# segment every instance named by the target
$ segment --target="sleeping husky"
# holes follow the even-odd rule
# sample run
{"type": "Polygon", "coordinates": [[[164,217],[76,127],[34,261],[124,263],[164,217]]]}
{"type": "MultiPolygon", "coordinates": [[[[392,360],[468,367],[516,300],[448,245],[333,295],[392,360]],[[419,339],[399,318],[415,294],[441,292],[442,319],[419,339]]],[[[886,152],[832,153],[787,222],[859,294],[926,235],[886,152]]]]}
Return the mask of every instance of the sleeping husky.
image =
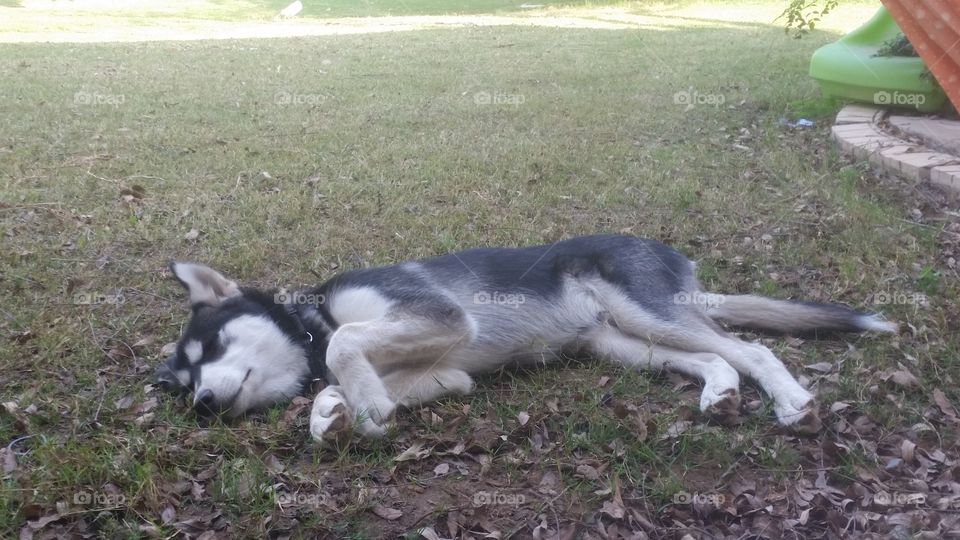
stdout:
{"type": "Polygon", "coordinates": [[[782,332],[843,331],[896,332],[897,325],[843,306],[768,299],[750,295],[727,295],[702,292],[695,275],[695,264],[675,250],[655,241],[628,236],[596,235],[525,248],[479,248],[397,265],[348,271],[315,288],[293,293],[247,289],[204,265],[174,262],[172,272],[188,292],[193,314],[171,358],[157,371],[161,386],[192,391],[194,409],[202,416],[233,416],[288,400],[302,392],[312,379],[323,377],[329,384],[315,397],[310,418],[311,436],[327,443],[352,430],[363,436],[382,436],[399,406],[416,406],[449,394],[468,394],[474,387],[472,376],[510,366],[537,366],[577,351],[629,369],[673,370],[703,380],[700,408],[704,413],[728,418],[738,412],[740,375],[754,379],[770,397],[779,423],[805,433],[820,429],[816,401],[767,347],[735,338],[717,323],[782,332]]]}

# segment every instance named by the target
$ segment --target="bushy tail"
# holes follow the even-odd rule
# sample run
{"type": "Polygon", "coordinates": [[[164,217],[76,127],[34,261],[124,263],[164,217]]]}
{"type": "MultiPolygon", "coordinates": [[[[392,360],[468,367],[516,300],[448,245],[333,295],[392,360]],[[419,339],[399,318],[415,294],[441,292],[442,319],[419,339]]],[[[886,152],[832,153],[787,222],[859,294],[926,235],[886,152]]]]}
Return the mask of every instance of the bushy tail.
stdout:
{"type": "Polygon", "coordinates": [[[712,319],[735,326],[764,329],[787,333],[801,333],[817,331],[871,332],[898,332],[897,323],[883,320],[877,315],[857,311],[841,305],[771,299],[752,295],[731,295],[709,294],[707,313],[712,319]]]}

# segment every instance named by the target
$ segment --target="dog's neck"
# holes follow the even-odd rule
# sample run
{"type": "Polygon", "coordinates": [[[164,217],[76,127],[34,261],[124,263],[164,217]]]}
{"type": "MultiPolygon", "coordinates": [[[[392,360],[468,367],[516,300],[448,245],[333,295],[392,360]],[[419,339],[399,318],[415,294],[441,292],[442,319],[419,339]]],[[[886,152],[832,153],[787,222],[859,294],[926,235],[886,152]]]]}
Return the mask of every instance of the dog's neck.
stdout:
{"type": "Polygon", "coordinates": [[[327,379],[328,375],[325,360],[325,354],[329,338],[338,326],[322,303],[316,305],[292,302],[283,305],[285,312],[293,322],[298,334],[293,338],[307,350],[311,379],[322,378],[327,379]]]}
{"type": "Polygon", "coordinates": [[[324,301],[310,302],[313,298],[322,299],[322,295],[316,294],[308,295],[304,293],[290,294],[279,292],[275,290],[261,290],[250,288],[244,288],[244,297],[264,307],[268,315],[291,339],[305,350],[309,368],[309,380],[305,381],[308,385],[310,380],[321,378],[328,380],[328,374],[325,360],[327,345],[330,337],[339,326],[329,313],[324,301]]]}

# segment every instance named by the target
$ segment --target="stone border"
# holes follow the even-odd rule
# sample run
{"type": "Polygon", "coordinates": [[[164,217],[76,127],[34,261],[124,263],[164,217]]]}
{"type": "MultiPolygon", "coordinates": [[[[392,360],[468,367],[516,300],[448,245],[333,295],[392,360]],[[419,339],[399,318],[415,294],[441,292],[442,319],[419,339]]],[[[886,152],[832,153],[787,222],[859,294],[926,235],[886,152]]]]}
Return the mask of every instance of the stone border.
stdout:
{"type": "Polygon", "coordinates": [[[888,113],[883,108],[860,105],[847,105],[838,113],[835,124],[831,130],[831,137],[838,142],[842,152],[852,155],[856,158],[863,159],[892,173],[918,182],[927,181],[956,193],[960,193],[960,157],[933,151],[920,144],[901,139],[884,131],[880,125],[888,113]]]}

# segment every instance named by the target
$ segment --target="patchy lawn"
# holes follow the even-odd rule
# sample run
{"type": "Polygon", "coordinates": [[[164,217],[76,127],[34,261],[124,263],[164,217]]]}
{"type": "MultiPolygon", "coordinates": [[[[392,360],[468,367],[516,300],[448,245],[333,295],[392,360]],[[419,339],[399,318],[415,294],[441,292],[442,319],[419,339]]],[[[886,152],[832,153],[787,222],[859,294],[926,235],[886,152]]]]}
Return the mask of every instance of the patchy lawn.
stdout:
{"type": "Polygon", "coordinates": [[[546,11],[584,21],[583,28],[472,25],[395,33],[188,42],[0,44],[0,296],[0,537],[317,537],[340,538],[449,537],[592,538],[946,536],[960,516],[957,263],[960,242],[957,202],[935,192],[879,176],[840,157],[826,138],[836,105],[822,101],[805,71],[811,51],[865,19],[874,7],[847,3],[807,40],[793,40],[771,21],[782,5],[636,4],[546,11]],[[385,439],[322,452],[308,437],[308,398],[228,424],[201,427],[182,401],[160,393],[148,382],[163,345],[175,339],[188,314],[184,296],[165,268],[170,259],[204,261],[245,283],[263,287],[312,284],[343,269],[386,263],[478,245],[520,245],[603,231],[631,233],[665,240],[700,262],[700,278],[708,289],[846,303],[904,323],[899,337],[762,338],[819,396],[825,427],[817,437],[799,438],[776,428],[767,398],[745,386],[742,426],[713,426],[697,413],[698,383],[680,376],[625,372],[588,362],[532,373],[506,373],[482,379],[475,395],[399,414],[399,428],[385,439]],[[780,122],[803,117],[817,121],[815,128],[794,130],[780,122]],[[609,20],[623,27],[590,29],[588,22],[609,20]]]}

